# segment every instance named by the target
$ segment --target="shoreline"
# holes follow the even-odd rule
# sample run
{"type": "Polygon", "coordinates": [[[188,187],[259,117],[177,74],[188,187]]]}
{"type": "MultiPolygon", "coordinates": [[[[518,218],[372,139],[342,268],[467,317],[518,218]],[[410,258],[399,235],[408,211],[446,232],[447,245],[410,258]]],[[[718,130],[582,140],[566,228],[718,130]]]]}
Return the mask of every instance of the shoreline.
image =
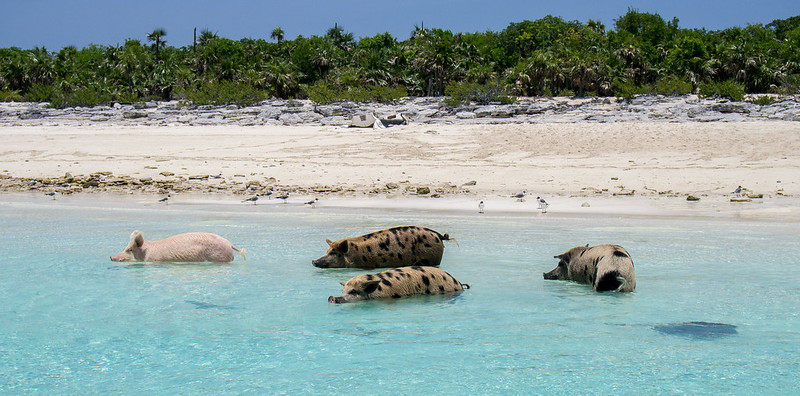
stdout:
{"type": "MultiPolygon", "coordinates": [[[[477,202],[486,201],[487,211],[535,213],[537,195],[550,202],[549,213],[673,213],[690,216],[735,216],[798,220],[800,189],[800,123],[786,119],[800,119],[800,104],[790,99],[759,108],[757,118],[751,104],[679,98],[642,98],[639,104],[606,103],[590,98],[559,107],[552,104],[566,98],[536,100],[524,113],[508,115],[515,107],[494,106],[495,116],[474,118],[463,115],[433,115],[437,101],[417,106],[410,124],[380,129],[347,127],[320,123],[241,125],[215,125],[149,124],[152,117],[87,122],[84,116],[100,110],[76,110],[78,116],[49,118],[46,123],[0,112],[0,194],[29,194],[49,199],[43,194],[56,192],[58,199],[74,196],[113,195],[124,197],[142,196],[153,203],[169,193],[174,203],[189,197],[238,203],[257,194],[291,195],[290,202],[301,204],[317,198],[329,206],[390,209],[394,207],[446,211],[451,207],[477,212],[477,202]],[[681,116],[711,111],[734,117],[723,121],[681,116]],[[554,107],[546,112],[529,114],[535,106],[554,107]],[[526,190],[526,203],[510,197],[526,190]],[[742,196],[731,195],[738,185],[744,188],[742,196]],[[596,121],[611,116],[612,122],[596,121]],[[762,117],[774,113],[780,118],[762,117]]],[[[146,111],[164,111],[155,106],[146,111]]],[[[259,204],[270,199],[263,195],[259,204]]]]}
{"type": "Polygon", "coordinates": [[[420,198],[410,197],[387,197],[353,198],[333,197],[321,200],[312,206],[304,202],[310,197],[302,196],[284,202],[280,199],[260,200],[255,204],[244,202],[238,197],[222,194],[197,194],[173,195],[167,203],[158,202],[161,196],[137,193],[122,194],[106,193],[79,194],[54,198],[33,192],[5,192],[0,195],[0,205],[29,205],[65,208],[78,208],[93,207],[138,210],[210,210],[244,214],[301,214],[306,215],[323,214],[412,213],[416,215],[455,216],[475,216],[488,219],[516,218],[541,219],[549,218],[592,217],[664,218],[713,221],[726,220],[789,224],[800,223],[800,198],[788,197],[753,199],[748,202],[731,202],[723,197],[697,202],[690,202],[680,198],[650,197],[556,197],[544,213],[533,200],[518,200],[500,197],[485,201],[484,213],[479,213],[476,200],[468,197],[420,198]]]}

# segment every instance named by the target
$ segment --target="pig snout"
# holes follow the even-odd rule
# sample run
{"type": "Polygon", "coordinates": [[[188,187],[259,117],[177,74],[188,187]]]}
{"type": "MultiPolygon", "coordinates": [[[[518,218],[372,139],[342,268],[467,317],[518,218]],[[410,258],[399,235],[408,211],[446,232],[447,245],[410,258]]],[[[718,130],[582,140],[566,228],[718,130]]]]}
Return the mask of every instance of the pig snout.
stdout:
{"type": "Polygon", "coordinates": [[[329,260],[326,260],[324,256],[320,258],[312,261],[312,265],[319,268],[326,268],[330,266],[329,260]]]}
{"type": "Polygon", "coordinates": [[[330,303],[341,303],[345,302],[344,298],[343,297],[339,297],[329,296],[328,301],[330,303]]]}
{"type": "Polygon", "coordinates": [[[552,271],[543,273],[543,278],[546,280],[558,280],[558,276],[557,269],[552,271]]]}

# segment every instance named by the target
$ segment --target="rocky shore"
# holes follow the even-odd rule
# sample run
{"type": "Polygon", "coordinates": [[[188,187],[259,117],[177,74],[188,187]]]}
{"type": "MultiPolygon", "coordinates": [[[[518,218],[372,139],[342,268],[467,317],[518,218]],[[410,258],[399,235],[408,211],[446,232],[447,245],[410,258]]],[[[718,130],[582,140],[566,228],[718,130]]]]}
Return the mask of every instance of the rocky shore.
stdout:
{"type": "Polygon", "coordinates": [[[361,103],[346,102],[330,104],[315,104],[308,100],[267,100],[253,106],[189,106],[177,101],[118,104],[112,106],[82,107],[59,109],[50,108],[46,103],[0,103],[0,126],[88,126],[109,125],[132,126],[231,126],[290,126],[303,125],[348,126],[355,115],[373,113],[379,117],[402,113],[414,123],[423,124],[529,124],[590,122],[607,123],[641,121],[686,122],[726,122],[774,120],[783,121],[800,121],[800,96],[779,96],[770,105],[760,105],[749,102],[733,102],[723,99],[699,98],[695,95],[673,97],[659,96],[641,96],[628,101],[615,98],[519,98],[515,104],[464,105],[455,107],[447,105],[442,98],[405,98],[393,104],[361,103]]]}

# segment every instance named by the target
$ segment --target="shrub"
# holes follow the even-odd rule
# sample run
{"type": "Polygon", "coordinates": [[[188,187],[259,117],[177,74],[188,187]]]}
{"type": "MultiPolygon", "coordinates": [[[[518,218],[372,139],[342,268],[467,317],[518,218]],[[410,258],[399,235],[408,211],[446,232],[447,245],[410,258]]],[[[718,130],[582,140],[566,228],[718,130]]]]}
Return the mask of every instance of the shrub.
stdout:
{"type": "Polygon", "coordinates": [[[51,102],[54,97],[55,97],[56,91],[55,87],[51,85],[34,84],[28,91],[25,95],[25,99],[29,101],[36,102],[51,102]]]}
{"type": "Polygon", "coordinates": [[[716,97],[727,98],[736,101],[743,101],[745,96],[744,86],[741,84],[733,80],[728,80],[721,82],[707,82],[700,85],[700,97],[716,97]]]}
{"type": "Polygon", "coordinates": [[[506,88],[494,82],[490,82],[485,84],[480,84],[472,82],[460,82],[448,85],[445,90],[446,97],[445,102],[453,107],[462,104],[467,104],[473,102],[479,104],[487,104],[497,102],[504,104],[515,103],[516,97],[509,95],[506,88]]]}
{"type": "Polygon", "coordinates": [[[649,92],[653,94],[658,94],[670,96],[684,95],[692,92],[693,88],[691,83],[683,80],[675,76],[671,75],[657,81],[649,86],[649,92]]]}
{"type": "Polygon", "coordinates": [[[306,89],[309,99],[316,103],[323,104],[344,101],[349,101],[361,103],[370,102],[376,102],[387,103],[409,95],[404,87],[387,87],[375,85],[351,86],[343,86],[324,81],[320,81],[310,86],[306,89]]]}
{"type": "Polygon", "coordinates": [[[750,101],[755,104],[765,106],[774,103],[775,99],[774,97],[767,95],[762,95],[755,98],[750,101]]]}
{"type": "Polygon", "coordinates": [[[104,104],[110,104],[112,100],[111,94],[97,87],[78,87],[68,91],[54,90],[50,102],[50,106],[55,108],[76,107],[89,107],[104,104]]]}
{"type": "Polygon", "coordinates": [[[2,102],[17,101],[21,101],[24,99],[19,93],[19,92],[12,90],[0,90],[0,101],[2,102]]]}
{"type": "Polygon", "coordinates": [[[235,104],[241,106],[246,106],[254,104],[269,97],[266,93],[248,84],[243,84],[230,81],[216,81],[203,84],[195,88],[188,88],[178,94],[195,104],[200,105],[212,105],[235,104]]]}

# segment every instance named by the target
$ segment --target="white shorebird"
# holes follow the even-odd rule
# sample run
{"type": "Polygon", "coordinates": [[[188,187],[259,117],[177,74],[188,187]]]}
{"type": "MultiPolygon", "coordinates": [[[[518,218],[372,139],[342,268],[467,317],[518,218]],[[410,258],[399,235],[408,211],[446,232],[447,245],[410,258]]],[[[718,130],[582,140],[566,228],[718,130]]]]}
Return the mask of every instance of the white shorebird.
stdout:
{"type": "Polygon", "coordinates": [[[522,199],[526,196],[527,192],[523,190],[522,192],[511,196],[514,198],[521,199],[522,199]]]}
{"type": "Polygon", "coordinates": [[[542,210],[543,213],[546,213],[547,209],[547,208],[549,205],[545,200],[540,197],[537,197],[537,201],[539,206],[538,208],[542,210]]]}
{"type": "Polygon", "coordinates": [[[288,193],[284,193],[286,194],[276,197],[279,199],[280,199],[284,200],[284,204],[285,202],[286,204],[288,199],[290,194],[288,193]]]}
{"type": "Polygon", "coordinates": [[[168,204],[168,202],[171,197],[171,195],[169,194],[165,197],[160,199],[158,202],[162,202],[166,204],[168,204]]]}
{"type": "Polygon", "coordinates": [[[50,192],[45,193],[45,195],[49,196],[54,200],[56,199],[56,195],[60,193],[56,191],[52,191],[50,192]]]}
{"type": "Polygon", "coordinates": [[[480,201],[478,205],[479,213],[484,213],[484,208],[485,206],[484,201],[480,201]]]}
{"type": "Polygon", "coordinates": [[[304,203],[306,204],[304,205],[309,205],[313,208],[317,207],[316,206],[316,203],[318,203],[318,198],[316,198],[312,200],[304,203]]]}
{"type": "Polygon", "coordinates": [[[742,192],[743,189],[741,185],[739,186],[731,193],[737,196],[741,196],[742,192]]]}

